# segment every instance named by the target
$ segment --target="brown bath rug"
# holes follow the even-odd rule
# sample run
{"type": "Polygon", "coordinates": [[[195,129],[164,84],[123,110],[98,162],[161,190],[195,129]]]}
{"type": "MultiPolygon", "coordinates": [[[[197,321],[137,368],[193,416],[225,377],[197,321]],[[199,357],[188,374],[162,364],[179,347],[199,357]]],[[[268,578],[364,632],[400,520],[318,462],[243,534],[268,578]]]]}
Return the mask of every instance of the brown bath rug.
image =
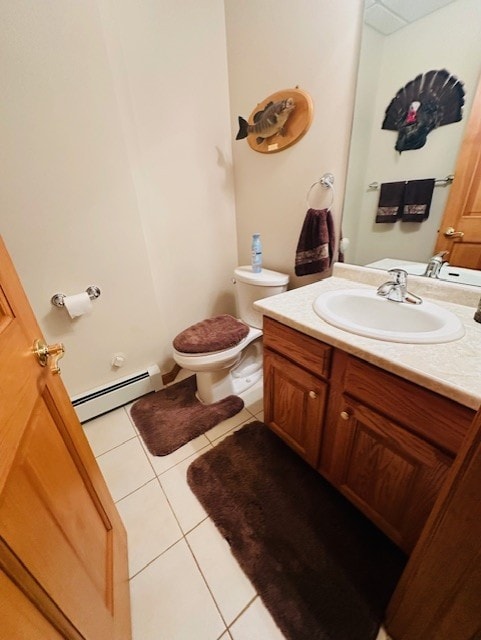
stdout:
{"type": "Polygon", "coordinates": [[[131,415],[151,455],[162,456],[169,454],[216,425],[241,411],[244,405],[243,401],[240,397],[232,395],[210,405],[204,405],[195,397],[196,385],[195,375],[180,382],[152,394],[146,395],[134,403],[131,409],[131,415]]]}
{"type": "Polygon", "coordinates": [[[233,434],[193,462],[188,469],[187,476],[190,487],[231,547],[231,551],[254,586],[287,640],[375,640],[385,609],[406,562],[404,554],[394,545],[315,471],[305,463],[262,423],[254,421],[233,434]]]}

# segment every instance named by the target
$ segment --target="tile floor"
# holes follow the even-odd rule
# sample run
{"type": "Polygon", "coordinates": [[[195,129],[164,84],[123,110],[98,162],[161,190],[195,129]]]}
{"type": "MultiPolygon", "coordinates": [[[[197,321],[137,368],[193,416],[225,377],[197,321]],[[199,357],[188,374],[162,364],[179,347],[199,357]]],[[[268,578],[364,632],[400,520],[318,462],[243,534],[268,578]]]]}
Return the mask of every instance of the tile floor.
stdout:
{"type": "MultiPolygon", "coordinates": [[[[86,423],[83,427],[127,530],[129,555],[133,640],[285,640],[250,583],[230,553],[228,546],[190,490],[186,481],[186,469],[194,459],[213,447],[227,435],[250,421],[263,418],[261,390],[259,386],[243,395],[245,407],[239,414],[225,421],[168,456],[154,458],[146,449],[130,417],[129,406],[120,408],[86,423]]],[[[388,638],[381,629],[378,640],[388,638]]]]}

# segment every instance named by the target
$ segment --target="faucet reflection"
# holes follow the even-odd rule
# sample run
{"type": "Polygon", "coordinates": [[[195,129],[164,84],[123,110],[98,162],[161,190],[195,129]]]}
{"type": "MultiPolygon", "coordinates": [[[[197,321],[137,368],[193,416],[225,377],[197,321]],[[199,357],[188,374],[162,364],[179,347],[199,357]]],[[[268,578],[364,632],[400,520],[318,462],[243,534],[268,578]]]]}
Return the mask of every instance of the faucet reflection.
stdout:
{"type": "Polygon", "coordinates": [[[439,278],[439,275],[441,268],[446,261],[444,257],[450,253],[447,251],[441,251],[430,258],[423,276],[433,278],[439,278]]]}

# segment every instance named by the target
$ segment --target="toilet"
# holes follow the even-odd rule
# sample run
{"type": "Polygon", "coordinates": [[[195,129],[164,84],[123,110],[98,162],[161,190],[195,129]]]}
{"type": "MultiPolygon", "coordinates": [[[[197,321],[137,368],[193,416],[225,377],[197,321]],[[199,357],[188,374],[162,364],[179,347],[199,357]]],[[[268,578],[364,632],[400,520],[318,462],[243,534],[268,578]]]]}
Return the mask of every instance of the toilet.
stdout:
{"type": "Polygon", "coordinates": [[[234,270],[234,278],[237,318],[225,314],[206,319],[189,327],[176,336],[173,342],[173,357],[176,363],[183,368],[196,373],[197,396],[200,401],[206,404],[214,403],[230,395],[238,395],[245,391],[262,379],[262,314],[253,308],[254,302],[286,291],[290,276],[264,268],[258,273],[253,272],[251,266],[240,266],[234,270]]]}

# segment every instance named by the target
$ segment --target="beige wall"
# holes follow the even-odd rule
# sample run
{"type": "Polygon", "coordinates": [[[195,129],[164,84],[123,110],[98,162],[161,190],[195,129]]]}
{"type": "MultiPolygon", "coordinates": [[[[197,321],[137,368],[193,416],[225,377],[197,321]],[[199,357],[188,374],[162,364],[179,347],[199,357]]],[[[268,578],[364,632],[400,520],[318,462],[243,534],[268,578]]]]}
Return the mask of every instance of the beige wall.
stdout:
{"type": "MultiPolygon", "coordinates": [[[[258,230],[264,239],[265,265],[293,274],[295,248],[306,209],[305,196],[310,185],[328,170],[336,177],[335,218],[340,216],[348,147],[360,6],[360,1],[298,0],[268,0],[226,1],[216,0],[81,0],[17,0],[0,6],[1,80],[0,132],[2,153],[1,230],[47,340],[64,342],[68,353],[62,361],[62,376],[72,396],[156,363],[165,371],[171,366],[171,340],[184,326],[217,312],[234,312],[231,275],[235,264],[249,262],[250,233],[258,230]],[[248,115],[257,102],[278,89],[298,85],[312,95],[315,109],[313,126],[303,140],[284,152],[265,157],[250,150],[245,141],[234,142],[237,202],[234,198],[232,146],[238,114],[248,115]],[[52,307],[49,300],[54,293],[78,293],[95,284],[103,290],[90,315],[71,321],[64,311],[52,307]],[[127,354],[126,367],[115,371],[109,362],[116,351],[127,354]]],[[[319,193],[313,195],[312,206],[322,205],[319,193]]]]}
{"type": "Polygon", "coordinates": [[[429,218],[423,223],[375,223],[375,215],[380,191],[367,191],[367,184],[422,178],[441,178],[454,173],[459,146],[481,70],[481,3],[477,0],[458,0],[385,38],[366,27],[362,43],[360,76],[353,136],[354,144],[349,173],[349,188],[346,193],[345,233],[350,236],[351,246],[345,257],[350,261],[361,264],[388,257],[427,261],[433,252],[436,236],[450,187],[435,187],[429,218]],[[424,148],[399,153],[394,149],[397,133],[380,129],[385,111],[391,100],[399,89],[421,72],[443,68],[447,69],[465,83],[466,94],[463,120],[437,129],[430,133],[424,148]]]}
{"type": "Polygon", "coordinates": [[[0,6],[0,22],[2,99],[0,117],[2,172],[0,229],[48,341],[64,341],[68,353],[62,361],[62,377],[73,395],[156,363],[165,371],[171,366],[171,339],[185,326],[214,312],[233,310],[230,275],[236,261],[236,244],[223,1],[219,0],[149,1],[136,2],[112,0],[52,1],[20,0],[0,6]],[[64,311],[52,307],[49,300],[55,292],[81,293],[88,285],[98,285],[103,292],[90,315],[71,321],[64,311]],[[111,366],[111,355],[117,351],[127,353],[127,364],[116,372],[111,366]]]}
{"type": "MultiPolygon", "coordinates": [[[[334,173],[336,196],[333,211],[338,229],[341,213],[350,134],[362,0],[299,0],[294,3],[289,0],[243,0],[225,0],[231,108],[232,136],[237,134],[237,116],[247,117],[259,102],[276,91],[297,86],[310,94],[314,104],[314,119],[308,133],[296,144],[278,153],[264,154],[253,151],[244,139],[234,143],[234,154],[238,248],[241,263],[249,261],[250,235],[257,230],[263,237],[264,265],[287,273],[292,276],[291,286],[303,285],[319,277],[295,278],[294,273],[295,250],[307,207],[306,196],[310,186],[326,172],[334,173]]],[[[310,206],[321,207],[329,203],[329,197],[320,187],[311,191],[310,206]]]]}

